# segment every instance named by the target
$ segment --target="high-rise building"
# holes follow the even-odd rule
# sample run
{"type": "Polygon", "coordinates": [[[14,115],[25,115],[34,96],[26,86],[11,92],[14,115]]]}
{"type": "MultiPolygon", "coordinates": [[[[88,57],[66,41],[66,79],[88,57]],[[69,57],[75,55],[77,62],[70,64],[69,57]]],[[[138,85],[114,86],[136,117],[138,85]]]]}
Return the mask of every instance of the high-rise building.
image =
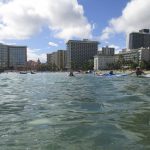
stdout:
{"type": "Polygon", "coordinates": [[[0,68],[8,68],[8,46],[1,44],[0,45],[0,68]]]}
{"type": "Polygon", "coordinates": [[[14,68],[18,67],[16,68],[20,67],[24,67],[26,65],[27,61],[27,47],[25,46],[8,46],[9,54],[9,67],[16,67],[14,68]]]}
{"type": "Polygon", "coordinates": [[[146,48],[150,47],[150,30],[148,29],[143,29],[138,32],[133,32],[129,34],[129,49],[135,49],[142,48],[146,48]]]}
{"type": "Polygon", "coordinates": [[[55,64],[56,66],[57,62],[57,52],[52,52],[51,54],[47,54],[47,63],[50,64],[55,64]]]}
{"type": "Polygon", "coordinates": [[[107,46],[106,47],[102,47],[102,55],[109,55],[113,56],[115,52],[115,49],[107,46]]]}
{"type": "Polygon", "coordinates": [[[27,62],[27,47],[25,46],[18,46],[14,45],[16,46],[10,45],[0,44],[0,68],[12,68],[25,67],[27,62]]]}
{"type": "Polygon", "coordinates": [[[59,50],[56,52],[54,52],[50,54],[47,54],[47,63],[53,65],[54,65],[60,70],[64,70],[66,65],[66,50],[59,50]]]}
{"type": "Polygon", "coordinates": [[[59,70],[61,70],[65,69],[66,63],[66,51],[64,50],[58,50],[57,53],[57,61],[56,66],[57,66],[59,70]]]}
{"type": "Polygon", "coordinates": [[[50,54],[47,54],[47,62],[48,64],[52,64],[52,56],[54,55],[50,54]]]}
{"type": "Polygon", "coordinates": [[[69,69],[82,69],[84,64],[85,64],[91,59],[95,60],[94,59],[94,56],[97,54],[98,50],[98,46],[99,42],[95,41],[91,41],[86,39],[82,40],[83,41],[79,40],[69,40],[67,43],[67,63],[66,68],[69,69]]]}

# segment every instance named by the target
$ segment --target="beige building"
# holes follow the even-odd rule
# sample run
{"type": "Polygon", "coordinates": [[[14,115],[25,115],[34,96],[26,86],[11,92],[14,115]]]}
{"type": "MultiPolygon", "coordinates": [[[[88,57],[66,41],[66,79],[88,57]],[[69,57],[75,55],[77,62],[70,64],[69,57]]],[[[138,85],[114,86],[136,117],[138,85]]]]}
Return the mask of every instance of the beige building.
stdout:
{"type": "Polygon", "coordinates": [[[56,66],[57,66],[59,70],[61,70],[65,69],[66,63],[66,51],[64,50],[58,50],[57,53],[57,59],[56,66]]]}
{"type": "Polygon", "coordinates": [[[66,51],[64,50],[59,50],[56,52],[54,52],[50,54],[47,54],[47,63],[50,64],[54,65],[55,64],[59,70],[64,70],[66,65],[66,51]]]}
{"type": "Polygon", "coordinates": [[[57,57],[57,52],[53,52],[52,55],[52,64],[55,64],[57,67],[58,55],[57,57]]]}
{"type": "Polygon", "coordinates": [[[57,52],[54,52],[50,54],[47,54],[47,63],[50,64],[56,64],[57,62],[57,52]]]}
{"type": "Polygon", "coordinates": [[[47,62],[48,64],[52,64],[52,56],[54,55],[50,54],[47,54],[47,62]]]}

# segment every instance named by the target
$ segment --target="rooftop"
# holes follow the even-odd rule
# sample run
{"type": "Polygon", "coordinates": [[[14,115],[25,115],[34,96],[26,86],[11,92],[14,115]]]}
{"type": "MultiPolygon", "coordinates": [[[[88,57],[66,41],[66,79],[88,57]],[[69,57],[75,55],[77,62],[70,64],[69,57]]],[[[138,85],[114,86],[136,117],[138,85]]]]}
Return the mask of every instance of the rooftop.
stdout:
{"type": "Polygon", "coordinates": [[[95,43],[99,44],[99,42],[97,41],[93,41],[88,39],[84,39],[82,40],[68,40],[67,44],[72,42],[81,43],[95,43]]]}

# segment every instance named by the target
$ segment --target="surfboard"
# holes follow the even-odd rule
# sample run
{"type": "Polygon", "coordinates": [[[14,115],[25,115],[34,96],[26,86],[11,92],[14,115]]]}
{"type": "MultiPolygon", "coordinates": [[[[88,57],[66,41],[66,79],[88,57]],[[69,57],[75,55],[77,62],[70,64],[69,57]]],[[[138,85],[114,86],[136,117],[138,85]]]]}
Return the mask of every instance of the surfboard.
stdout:
{"type": "Polygon", "coordinates": [[[140,77],[146,78],[150,78],[150,74],[148,74],[139,76],[140,77]]]}
{"type": "Polygon", "coordinates": [[[101,77],[123,77],[128,75],[126,74],[113,74],[115,75],[107,74],[99,74],[96,76],[101,77]]]}

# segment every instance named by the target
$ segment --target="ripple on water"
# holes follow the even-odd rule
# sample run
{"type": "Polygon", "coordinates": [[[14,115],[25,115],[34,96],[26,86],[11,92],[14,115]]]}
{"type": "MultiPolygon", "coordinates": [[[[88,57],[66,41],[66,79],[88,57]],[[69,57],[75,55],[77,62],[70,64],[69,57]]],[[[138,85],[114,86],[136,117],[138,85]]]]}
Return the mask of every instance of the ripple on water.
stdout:
{"type": "Polygon", "coordinates": [[[1,88],[6,87],[8,87],[8,84],[0,84],[0,86],[1,88]]]}
{"type": "Polygon", "coordinates": [[[73,78],[68,77],[66,73],[38,73],[35,75],[28,74],[24,76],[16,73],[1,74],[0,77],[1,81],[0,86],[0,138],[1,136],[0,145],[0,149],[5,150],[11,149],[12,150],[35,150],[39,149],[46,150],[92,150],[98,150],[102,149],[111,150],[125,150],[129,149],[136,150],[148,150],[150,146],[149,140],[150,138],[150,116],[149,112],[150,104],[149,91],[150,85],[149,80],[130,77],[122,78],[98,78],[91,75],[77,75],[73,78]]]}

